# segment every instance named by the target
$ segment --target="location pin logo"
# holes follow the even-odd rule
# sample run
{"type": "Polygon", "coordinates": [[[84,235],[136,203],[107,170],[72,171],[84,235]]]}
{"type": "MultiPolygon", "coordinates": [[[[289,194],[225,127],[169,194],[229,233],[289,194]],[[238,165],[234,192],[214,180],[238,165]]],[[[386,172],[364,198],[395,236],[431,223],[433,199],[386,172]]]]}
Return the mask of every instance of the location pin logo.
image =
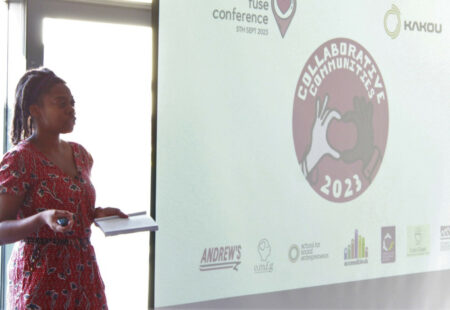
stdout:
{"type": "Polygon", "coordinates": [[[291,22],[295,14],[296,8],[296,0],[272,0],[272,10],[282,36],[284,39],[285,33],[286,33],[291,22]]]}

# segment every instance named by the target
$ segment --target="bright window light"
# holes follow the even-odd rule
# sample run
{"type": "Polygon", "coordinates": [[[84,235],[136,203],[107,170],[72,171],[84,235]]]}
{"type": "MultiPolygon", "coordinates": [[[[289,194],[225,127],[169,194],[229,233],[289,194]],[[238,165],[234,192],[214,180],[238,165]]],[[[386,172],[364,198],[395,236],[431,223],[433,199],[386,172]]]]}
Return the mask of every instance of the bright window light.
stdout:
{"type": "MultiPolygon", "coordinates": [[[[151,99],[152,33],[149,27],[102,23],[73,20],[45,18],[43,26],[44,64],[64,79],[71,90],[76,102],[77,123],[73,133],[62,138],[67,140],[79,142],[93,155],[94,161],[92,180],[97,192],[97,206],[110,206],[117,207],[128,213],[145,210],[150,213],[151,113],[151,99]]],[[[103,279],[105,283],[109,309],[147,309],[148,298],[149,238],[148,232],[106,238],[98,229],[94,228],[92,238],[103,279]]]]}

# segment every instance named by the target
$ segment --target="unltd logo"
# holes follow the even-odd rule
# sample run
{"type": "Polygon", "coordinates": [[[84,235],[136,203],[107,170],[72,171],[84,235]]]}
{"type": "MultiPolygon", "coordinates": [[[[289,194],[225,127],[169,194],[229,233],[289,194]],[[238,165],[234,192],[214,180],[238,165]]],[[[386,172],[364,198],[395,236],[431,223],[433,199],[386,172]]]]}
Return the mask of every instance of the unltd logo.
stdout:
{"type": "Polygon", "coordinates": [[[205,248],[202,255],[200,265],[199,267],[200,271],[208,271],[224,269],[232,269],[238,272],[238,267],[241,263],[241,245],[235,245],[233,246],[226,246],[209,248],[205,248]]]}
{"type": "Polygon", "coordinates": [[[260,262],[254,266],[254,272],[257,273],[268,273],[273,272],[273,268],[274,263],[271,261],[270,257],[272,249],[270,244],[268,240],[266,239],[261,239],[258,244],[257,249],[260,258],[260,262]]]}
{"type": "MultiPolygon", "coordinates": [[[[385,13],[384,20],[384,27],[387,35],[394,39],[398,37],[402,28],[402,21],[400,9],[396,5],[392,4],[392,7],[385,13]]],[[[418,32],[434,33],[438,34],[442,33],[442,24],[434,22],[405,20],[403,23],[403,31],[418,32]]]]}

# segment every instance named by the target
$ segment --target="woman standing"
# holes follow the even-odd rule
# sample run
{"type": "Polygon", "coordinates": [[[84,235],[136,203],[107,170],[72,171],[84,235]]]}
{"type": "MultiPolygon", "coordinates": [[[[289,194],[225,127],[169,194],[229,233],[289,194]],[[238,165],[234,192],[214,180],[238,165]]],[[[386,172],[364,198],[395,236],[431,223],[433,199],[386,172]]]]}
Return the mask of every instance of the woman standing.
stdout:
{"type": "Polygon", "coordinates": [[[63,80],[46,68],[27,71],[17,84],[12,136],[13,150],[5,154],[0,166],[0,240],[2,244],[16,242],[9,264],[8,300],[10,309],[107,309],[104,287],[95,258],[94,250],[90,242],[91,228],[94,218],[114,215],[128,217],[117,208],[95,208],[95,191],[89,179],[93,161],[91,156],[81,145],[61,140],[60,134],[72,132],[75,122],[74,98],[63,80]]]}

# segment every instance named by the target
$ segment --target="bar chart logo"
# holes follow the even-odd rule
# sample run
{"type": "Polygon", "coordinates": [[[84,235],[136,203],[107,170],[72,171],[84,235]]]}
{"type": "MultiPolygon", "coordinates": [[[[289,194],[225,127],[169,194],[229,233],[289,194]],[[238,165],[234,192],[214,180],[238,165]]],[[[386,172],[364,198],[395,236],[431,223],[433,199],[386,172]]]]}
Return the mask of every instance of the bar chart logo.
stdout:
{"type": "Polygon", "coordinates": [[[382,227],[381,232],[381,261],[383,264],[386,263],[390,263],[395,262],[396,254],[395,226],[392,226],[390,227],[382,227]]]}
{"type": "Polygon", "coordinates": [[[440,229],[440,250],[443,251],[450,251],[450,226],[441,226],[440,229]]]}
{"type": "Polygon", "coordinates": [[[409,256],[426,255],[430,253],[430,225],[421,225],[419,226],[411,226],[407,227],[407,255],[409,256]]]}
{"type": "Polygon", "coordinates": [[[368,249],[365,238],[359,234],[357,228],[355,231],[354,238],[352,238],[350,243],[344,250],[344,261],[345,259],[344,265],[346,266],[364,264],[368,264],[368,249]]]}

